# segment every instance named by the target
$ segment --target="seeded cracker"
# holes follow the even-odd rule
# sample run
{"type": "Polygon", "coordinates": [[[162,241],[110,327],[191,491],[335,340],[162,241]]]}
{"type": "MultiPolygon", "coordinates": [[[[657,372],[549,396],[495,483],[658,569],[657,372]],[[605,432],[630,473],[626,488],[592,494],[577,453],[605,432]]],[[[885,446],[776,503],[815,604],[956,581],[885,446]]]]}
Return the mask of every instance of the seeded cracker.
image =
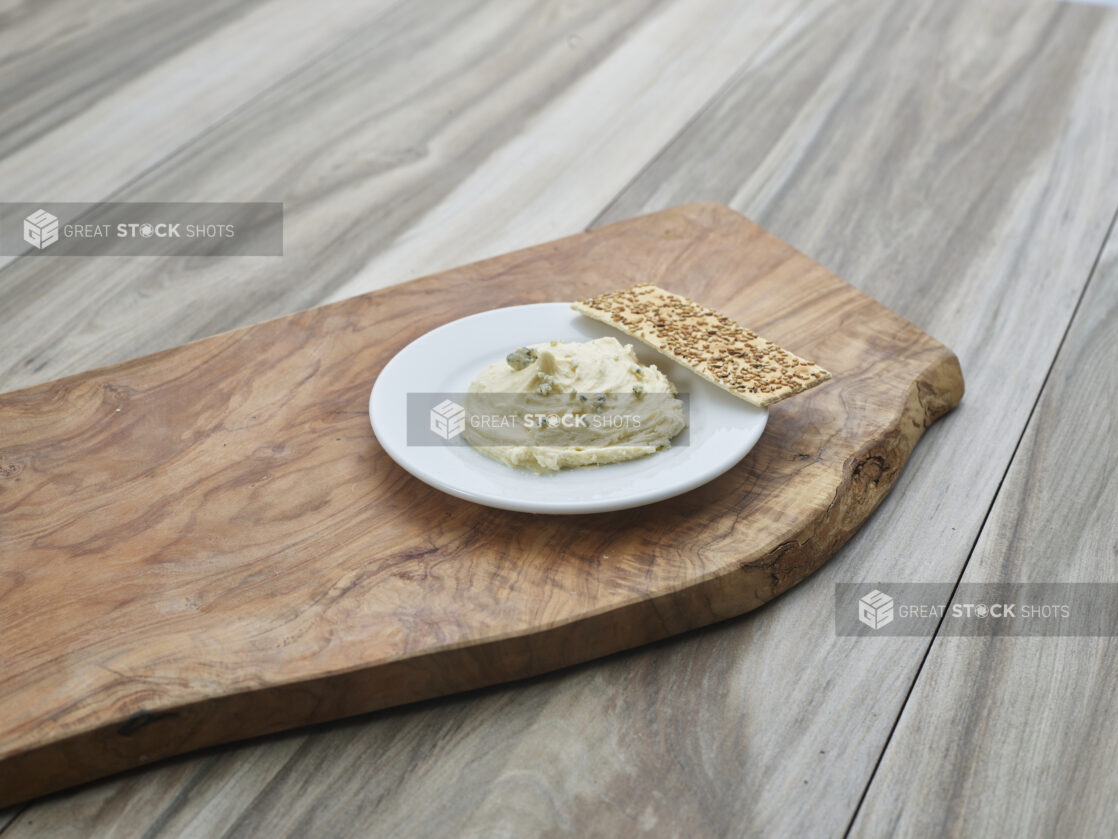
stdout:
{"type": "Polygon", "coordinates": [[[826,370],[793,354],[726,317],[687,298],[675,295],[649,283],[571,304],[576,311],[606,323],[651,346],[714,384],[748,402],[764,407],[819,384],[832,376],[826,370]]]}

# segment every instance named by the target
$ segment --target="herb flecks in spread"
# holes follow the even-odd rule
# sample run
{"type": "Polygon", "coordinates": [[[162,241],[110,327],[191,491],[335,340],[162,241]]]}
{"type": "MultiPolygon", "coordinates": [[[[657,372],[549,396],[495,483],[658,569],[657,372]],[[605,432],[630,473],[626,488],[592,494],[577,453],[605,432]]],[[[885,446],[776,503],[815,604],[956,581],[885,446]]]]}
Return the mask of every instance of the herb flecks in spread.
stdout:
{"type": "Polygon", "coordinates": [[[533,363],[538,358],[535,350],[525,347],[521,347],[506,355],[506,361],[511,368],[518,371],[523,369],[533,363]]]}

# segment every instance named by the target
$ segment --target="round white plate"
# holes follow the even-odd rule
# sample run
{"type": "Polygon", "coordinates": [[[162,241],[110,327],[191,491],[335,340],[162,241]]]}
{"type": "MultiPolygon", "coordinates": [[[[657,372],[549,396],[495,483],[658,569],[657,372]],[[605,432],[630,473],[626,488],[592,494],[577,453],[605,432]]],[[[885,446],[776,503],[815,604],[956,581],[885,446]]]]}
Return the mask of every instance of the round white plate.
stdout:
{"type": "Polygon", "coordinates": [[[766,426],[767,410],[737,399],[647,346],[602,323],[574,312],[567,303],[545,303],[504,308],[469,316],[436,328],[405,347],[383,368],[370,394],[370,417],[375,436],[393,460],[420,480],[449,494],[487,506],[534,513],[571,514],[609,511],[639,506],[681,494],[716,478],[737,463],[754,445],[766,426]],[[668,449],[648,457],[622,463],[572,469],[541,475],[515,469],[484,456],[467,445],[408,445],[407,424],[408,393],[463,393],[480,370],[520,346],[552,340],[583,341],[608,336],[633,345],[642,364],[656,363],[687,400],[689,426],[668,449]]]}

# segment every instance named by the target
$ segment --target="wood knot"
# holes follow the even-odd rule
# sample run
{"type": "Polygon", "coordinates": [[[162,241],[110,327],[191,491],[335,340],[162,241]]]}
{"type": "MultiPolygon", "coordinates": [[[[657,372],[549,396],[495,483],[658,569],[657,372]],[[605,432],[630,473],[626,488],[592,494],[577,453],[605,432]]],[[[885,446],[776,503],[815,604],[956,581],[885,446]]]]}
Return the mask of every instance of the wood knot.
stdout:
{"type": "Polygon", "coordinates": [[[158,713],[159,714],[143,711],[132,714],[116,731],[121,736],[130,737],[143,728],[155,722],[165,719],[177,716],[177,714],[172,712],[158,713]]]}
{"type": "Polygon", "coordinates": [[[866,483],[876,486],[886,471],[887,465],[884,458],[879,455],[871,455],[855,463],[852,472],[852,478],[855,482],[866,483]]]}

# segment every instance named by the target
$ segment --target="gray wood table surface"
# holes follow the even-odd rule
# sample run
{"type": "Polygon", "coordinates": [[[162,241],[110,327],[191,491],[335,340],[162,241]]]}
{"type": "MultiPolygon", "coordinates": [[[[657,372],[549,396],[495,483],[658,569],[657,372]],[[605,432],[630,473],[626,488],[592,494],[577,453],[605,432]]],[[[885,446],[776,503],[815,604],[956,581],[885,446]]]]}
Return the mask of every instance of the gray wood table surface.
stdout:
{"type": "Polygon", "coordinates": [[[1118,11],[1099,5],[1030,0],[562,0],[377,0],[200,0],[0,2],[0,201],[283,201],[286,210],[283,258],[0,257],[0,390],[13,390],[631,216],[687,202],[719,200],[758,222],[957,351],[968,382],[963,405],[928,431],[888,499],[832,562],[786,595],[742,618],[548,676],[186,756],[0,812],[2,839],[30,836],[890,836],[1116,836],[1118,825],[1118,638],[837,637],[834,622],[835,583],[870,580],[1118,582],[1118,11]]]}

